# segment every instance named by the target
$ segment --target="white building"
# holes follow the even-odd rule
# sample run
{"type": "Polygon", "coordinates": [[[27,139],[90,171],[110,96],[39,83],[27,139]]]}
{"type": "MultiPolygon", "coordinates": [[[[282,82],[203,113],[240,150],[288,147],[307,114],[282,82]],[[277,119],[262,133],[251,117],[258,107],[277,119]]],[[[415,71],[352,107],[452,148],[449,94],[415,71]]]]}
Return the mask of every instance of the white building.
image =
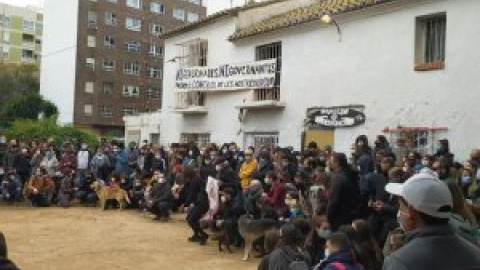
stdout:
{"type": "MultiPolygon", "coordinates": [[[[480,0],[327,0],[300,7],[291,5],[305,5],[307,1],[282,1],[224,12],[166,34],[165,59],[172,60],[164,66],[164,94],[160,140],[162,144],[194,140],[200,143],[211,142],[219,143],[237,141],[243,148],[250,145],[273,144],[298,148],[313,140],[322,145],[332,144],[337,151],[348,152],[356,136],[364,134],[373,140],[375,135],[384,134],[394,144],[398,137],[409,138],[424,152],[432,152],[436,139],[449,138],[452,150],[459,159],[466,158],[471,148],[480,146],[479,127],[476,122],[480,109],[475,103],[480,97],[480,85],[477,77],[480,71],[480,30],[474,22],[480,6],[480,0]],[[250,63],[275,57],[281,65],[276,87],[260,90],[223,87],[195,90],[199,85],[187,85],[184,92],[178,91],[177,71],[190,66],[207,66],[212,70],[226,64],[250,63]],[[325,14],[331,14],[341,31],[341,41],[334,25],[321,24],[320,19],[325,14]]],[[[204,78],[199,80],[214,82],[216,78],[204,78]]],[[[136,129],[127,125],[127,132],[136,129]]]]}

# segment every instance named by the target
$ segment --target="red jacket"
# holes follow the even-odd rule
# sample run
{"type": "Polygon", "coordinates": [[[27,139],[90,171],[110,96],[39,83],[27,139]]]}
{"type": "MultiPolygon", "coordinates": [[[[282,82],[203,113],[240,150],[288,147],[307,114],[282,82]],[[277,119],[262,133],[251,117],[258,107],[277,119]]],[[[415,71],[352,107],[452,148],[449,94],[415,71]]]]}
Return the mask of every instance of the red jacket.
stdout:
{"type": "Polygon", "coordinates": [[[285,203],[286,191],[284,184],[280,183],[276,183],[268,193],[267,202],[271,204],[279,214],[283,215],[288,209],[288,207],[285,203]]]}

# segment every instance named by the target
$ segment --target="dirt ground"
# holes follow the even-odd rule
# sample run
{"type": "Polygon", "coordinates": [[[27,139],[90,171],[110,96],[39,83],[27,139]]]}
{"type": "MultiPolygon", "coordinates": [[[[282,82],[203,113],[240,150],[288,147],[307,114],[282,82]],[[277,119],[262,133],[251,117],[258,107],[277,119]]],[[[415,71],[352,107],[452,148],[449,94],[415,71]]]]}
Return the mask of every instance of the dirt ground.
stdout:
{"type": "Polygon", "coordinates": [[[6,235],[9,249],[9,257],[23,270],[88,270],[131,269],[154,270],[210,269],[246,270],[256,269],[259,259],[252,259],[248,262],[241,261],[243,249],[234,248],[234,254],[228,254],[227,250],[222,253],[218,251],[217,242],[208,241],[207,246],[202,247],[195,243],[190,243],[186,240],[191,234],[183,216],[177,215],[167,223],[156,222],[136,211],[127,210],[122,212],[117,210],[101,211],[96,208],[87,208],[79,207],[67,209],[58,208],[36,209],[21,207],[0,207],[0,230],[6,235]]]}

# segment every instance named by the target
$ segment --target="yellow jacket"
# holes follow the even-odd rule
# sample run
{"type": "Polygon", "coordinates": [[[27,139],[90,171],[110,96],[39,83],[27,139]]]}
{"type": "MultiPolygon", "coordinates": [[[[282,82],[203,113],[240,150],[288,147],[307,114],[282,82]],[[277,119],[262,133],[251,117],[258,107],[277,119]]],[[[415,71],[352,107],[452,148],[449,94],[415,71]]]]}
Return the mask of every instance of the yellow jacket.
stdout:
{"type": "Polygon", "coordinates": [[[249,187],[252,179],[253,174],[256,172],[257,168],[257,162],[254,158],[252,160],[244,162],[241,167],[239,173],[240,182],[242,189],[245,189],[249,187]]]}

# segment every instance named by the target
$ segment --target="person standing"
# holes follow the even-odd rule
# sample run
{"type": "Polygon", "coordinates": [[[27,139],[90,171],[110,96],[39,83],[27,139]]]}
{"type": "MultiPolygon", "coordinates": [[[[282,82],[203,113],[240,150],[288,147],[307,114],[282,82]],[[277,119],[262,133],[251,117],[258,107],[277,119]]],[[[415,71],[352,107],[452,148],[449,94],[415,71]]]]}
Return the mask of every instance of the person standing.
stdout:
{"type": "Polygon", "coordinates": [[[342,225],[350,224],[358,217],[361,201],[360,190],[358,180],[358,174],[349,166],[346,155],[342,153],[334,153],[330,159],[330,166],[333,173],[331,182],[330,195],[327,207],[327,213],[328,221],[331,225],[332,230],[335,231],[342,225]]]}
{"type": "Polygon", "coordinates": [[[392,183],[387,184],[386,191],[398,197],[399,205],[398,217],[400,225],[406,233],[405,245],[391,254],[384,260],[383,270],[457,270],[480,269],[480,249],[459,236],[448,223],[453,207],[452,195],[446,184],[441,181],[429,170],[424,170],[407,180],[404,184],[392,183]]]}
{"type": "Polygon", "coordinates": [[[257,168],[257,162],[253,157],[253,153],[254,152],[249,149],[245,151],[245,162],[241,165],[239,173],[239,177],[241,186],[243,190],[248,189],[249,186],[252,179],[253,174],[256,172],[257,168]]]}
{"type": "Polygon", "coordinates": [[[77,167],[76,184],[78,185],[82,185],[85,180],[85,171],[89,169],[90,161],[92,157],[88,149],[88,148],[87,144],[83,143],[82,142],[81,149],[78,151],[77,156],[77,167]]]}

